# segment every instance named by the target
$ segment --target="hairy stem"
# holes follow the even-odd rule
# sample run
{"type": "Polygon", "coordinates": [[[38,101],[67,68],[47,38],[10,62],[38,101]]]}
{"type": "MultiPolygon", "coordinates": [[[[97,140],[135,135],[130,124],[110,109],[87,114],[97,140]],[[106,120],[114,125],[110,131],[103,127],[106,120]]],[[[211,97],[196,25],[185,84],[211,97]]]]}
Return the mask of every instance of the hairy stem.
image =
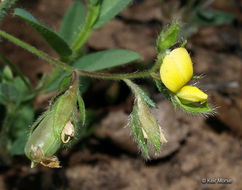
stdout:
{"type": "Polygon", "coordinates": [[[71,46],[73,53],[72,58],[74,58],[77,56],[80,49],[86,41],[89,36],[91,32],[91,29],[92,27],[99,15],[100,4],[94,5],[90,3],[89,2],[88,10],[84,25],[81,30],[77,35],[74,40],[71,46]]]}
{"type": "MultiPolygon", "coordinates": [[[[12,42],[21,47],[27,50],[44,60],[59,67],[60,68],[69,72],[71,72],[76,69],[54,58],[50,56],[44,52],[32,46],[9,34],[1,30],[0,31],[0,36],[7,39],[12,42]]],[[[86,76],[96,78],[107,79],[114,80],[131,79],[138,78],[149,77],[151,72],[150,71],[140,72],[131,73],[125,74],[112,74],[108,73],[90,72],[82,70],[78,70],[79,74],[82,76],[86,76]]]]}
{"type": "Polygon", "coordinates": [[[159,69],[163,59],[165,55],[165,52],[161,52],[158,56],[157,60],[153,66],[150,70],[151,73],[155,72],[158,68],[159,69]]]}
{"type": "Polygon", "coordinates": [[[34,47],[29,44],[24,42],[13,36],[1,30],[0,31],[0,36],[7,39],[17,45],[27,50],[41,58],[46,61],[50,63],[60,67],[65,70],[71,72],[73,71],[73,68],[66,64],[55,59],[44,52],[34,47]]]}

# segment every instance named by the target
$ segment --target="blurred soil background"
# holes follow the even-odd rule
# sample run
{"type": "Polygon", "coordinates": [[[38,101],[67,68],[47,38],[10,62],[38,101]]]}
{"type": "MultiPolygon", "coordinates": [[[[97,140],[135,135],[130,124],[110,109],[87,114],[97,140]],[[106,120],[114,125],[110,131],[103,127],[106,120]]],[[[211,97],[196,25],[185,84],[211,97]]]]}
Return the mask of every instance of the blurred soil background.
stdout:
{"type": "MultiPolygon", "coordinates": [[[[206,90],[210,97],[210,102],[216,109],[216,116],[203,117],[188,115],[178,109],[174,110],[171,104],[159,94],[151,83],[139,81],[157,103],[159,107],[154,112],[165,131],[168,141],[159,155],[152,155],[152,161],[143,160],[127,125],[128,121],[128,116],[132,109],[133,98],[128,89],[124,84],[100,80],[94,80],[89,91],[83,96],[88,108],[95,109],[100,116],[99,120],[95,122],[96,128],[91,137],[70,149],[62,151],[59,156],[63,169],[52,169],[40,167],[31,169],[29,161],[24,157],[15,157],[13,165],[5,165],[0,159],[0,190],[50,190],[54,189],[67,190],[160,190],[242,190],[242,86],[242,1],[215,0],[212,4],[212,8],[234,13],[235,17],[234,21],[228,25],[199,27],[198,32],[194,33],[188,40],[187,48],[192,57],[194,65],[194,72],[198,75],[205,74],[205,77],[200,80],[198,86],[206,90]],[[231,184],[201,184],[201,178],[225,178],[233,180],[231,184]]],[[[159,0],[137,1],[123,11],[117,17],[100,29],[93,32],[87,43],[87,52],[93,52],[113,48],[124,48],[136,51],[143,56],[145,64],[149,64],[156,59],[155,40],[162,28],[167,26],[169,22],[163,15],[159,0]]],[[[52,71],[52,66],[9,42],[2,40],[0,49],[2,54],[7,57],[20,68],[23,73],[30,78],[34,87],[43,74],[52,71]]],[[[20,0],[17,6],[28,10],[43,23],[49,26],[53,29],[58,30],[64,13],[72,2],[72,0],[20,0]]],[[[1,28],[14,35],[53,55],[54,53],[35,31],[20,20],[9,14],[1,24],[1,28]]],[[[35,107],[46,107],[51,96],[47,94],[36,97],[35,107]]],[[[135,70],[132,66],[124,67],[113,70],[118,72],[135,70]]],[[[178,8],[180,1],[173,0],[168,2],[178,8]]],[[[173,19],[180,20],[179,15],[174,11],[173,19]]],[[[142,68],[140,62],[137,67],[142,68]]],[[[183,35],[189,36],[189,32],[183,35]]]]}

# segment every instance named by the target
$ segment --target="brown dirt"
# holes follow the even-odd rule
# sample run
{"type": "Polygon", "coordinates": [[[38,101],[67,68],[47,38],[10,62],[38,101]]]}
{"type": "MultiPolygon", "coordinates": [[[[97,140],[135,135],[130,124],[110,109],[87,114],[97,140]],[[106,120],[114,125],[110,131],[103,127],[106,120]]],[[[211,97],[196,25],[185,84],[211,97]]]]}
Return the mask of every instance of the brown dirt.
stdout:
{"type": "MultiPolygon", "coordinates": [[[[223,7],[216,0],[214,6],[224,10],[233,11],[237,14],[236,22],[228,26],[216,27],[205,27],[200,29],[198,33],[191,38],[187,46],[194,61],[196,74],[206,74],[199,85],[202,89],[208,89],[213,107],[218,107],[216,117],[203,118],[184,114],[178,110],[174,111],[170,103],[162,99],[161,95],[156,93],[151,94],[159,105],[159,109],[154,111],[163,127],[169,141],[167,145],[163,147],[164,151],[153,160],[147,162],[143,160],[134,142],[127,125],[127,119],[132,103],[132,97],[128,97],[124,100],[115,104],[98,108],[100,112],[109,112],[102,120],[96,123],[97,129],[87,141],[79,143],[71,149],[63,151],[60,155],[63,167],[62,169],[51,169],[39,167],[31,170],[25,157],[16,157],[13,165],[9,166],[4,165],[0,158],[0,190],[8,190],[51,189],[94,190],[157,190],[163,189],[172,190],[213,190],[242,190],[242,139],[238,136],[242,134],[242,98],[239,90],[241,86],[242,65],[241,50],[242,41],[241,14],[235,7],[229,8],[225,2],[223,7]],[[232,180],[232,184],[201,184],[201,178],[210,179],[226,178],[232,180]]],[[[127,48],[137,51],[143,56],[146,63],[155,59],[155,50],[154,45],[155,39],[162,26],[162,15],[156,5],[156,0],[145,0],[143,4],[133,5],[125,10],[120,17],[113,20],[103,28],[93,33],[87,44],[92,51],[113,48],[127,48]]],[[[53,67],[38,58],[2,39],[0,46],[1,52],[20,68],[30,79],[33,85],[36,85],[41,74],[50,71],[53,67]]],[[[60,21],[65,11],[72,1],[68,0],[58,1],[39,0],[33,1],[23,0],[17,5],[30,10],[41,21],[56,30],[60,25],[60,21]]],[[[46,43],[28,26],[21,21],[9,15],[1,24],[1,28],[22,39],[55,56],[46,43]]],[[[110,84],[98,80],[99,87],[103,84],[104,90],[93,85],[91,97],[100,101],[95,95],[108,89],[110,84]]],[[[91,108],[97,106],[89,103],[91,108]]],[[[43,101],[49,101],[47,96],[43,101]]]]}

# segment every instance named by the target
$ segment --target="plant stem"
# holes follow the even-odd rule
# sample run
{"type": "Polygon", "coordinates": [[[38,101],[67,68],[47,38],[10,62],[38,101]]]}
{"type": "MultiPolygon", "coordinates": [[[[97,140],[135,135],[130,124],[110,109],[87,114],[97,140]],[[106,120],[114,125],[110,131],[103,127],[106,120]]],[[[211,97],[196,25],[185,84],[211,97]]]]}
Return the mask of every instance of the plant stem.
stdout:
{"type": "Polygon", "coordinates": [[[71,72],[73,71],[73,68],[68,65],[53,58],[47,54],[36,48],[27,43],[26,43],[11,35],[1,30],[0,31],[0,36],[1,36],[5,38],[19,46],[25,49],[38,56],[44,60],[50,63],[60,67],[65,70],[71,72]]]}
{"type": "Polygon", "coordinates": [[[117,80],[128,79],[141,78],[146,77],[150,77],[150,72],[148,71],[142,72],[138,72],[123,74],[117,74],[103,73],[95,72],[91,72],[80,70],[78,70],[80,75],[83,76],[87,76],[95,78],[106,79],[117,80]]]}
{"type": "MultiPolygon", "coordinates": [[[[0,31],[0,36],[4,37],[5,38],[19,46],[27,50],[36,55],[42,59],[61,68],[61,69],[65,70],[69,72],[71,72],[76,69],[54,58],[32,46],[7,33],[1,30],[0,31]]],[[[106,79],[115,80],[130,79],[146,77],[149,77],[151,72],[150,71],[140,72],[131,73],[125,74],[112,74],[108,73],[90,72],[82,70],[78,70],[79,74],[82,76],[86,76],[96,78],[106,79]]]]}
{"type": "Polygon", "coordinates": [[[77,56],[80,49],[86,41],[88,38],[91,32],[91,29],[92,27],[99,15],[100,4],[94,5],[91,3],[89,3],[88,8],[88,10],[84,25],[81,30],[77,35],[74,40],[71,46],[71,47],[73,51],[72,58],[74,58],[77,56]]]}
{"type": "Polygon", "coordinates": [[[139,92],[138,94],[138,90],[136,84],[134,84],[131,80],[127,79],[123,79],[123,80],[130,88],[135,95],[135,97],[138,96],[139,92]]]}
{"type": "Polygon", "coordinates": [[[161,52],[158,56],[157,60],[153,66],[150,70],[150,73],[152,73],[156,71],[160,66],[165,55],[165,52],[161,52]]]}

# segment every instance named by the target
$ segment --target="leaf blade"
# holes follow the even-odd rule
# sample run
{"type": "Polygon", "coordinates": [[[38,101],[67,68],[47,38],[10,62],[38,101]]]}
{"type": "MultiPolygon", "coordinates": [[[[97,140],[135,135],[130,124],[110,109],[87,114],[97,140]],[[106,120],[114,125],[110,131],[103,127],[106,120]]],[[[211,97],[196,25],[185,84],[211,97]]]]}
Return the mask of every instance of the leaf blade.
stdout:
{"type": "Polygon", "coordinates": [[[63,19],[60,29],[59,33],[61,37],[65,39],[70,46],[75,36],[81,29],[85,21],[85,12],[83,4],[79,1],[74,1],[70,7],[69,8],[63,19]]]}
{"type": "Polygon", "coordinates": [[[131,0],[114,0],[116,1],[110,0],[103,0],[101,6],[101,10],[100,14],[93,27],[94,29],[98,29],[99,28],[105,24],[115,16],[122,10],[130,3],[131,3],[131,0]]]}
{"type": "Polygon", "coordinates": [[[66,42],[55,32],[49,28],[39,23],[37,19],[33,17],[30,13],[23,9],[17,8],[15,9],[14,10],[14,15],[24,20],[38,32],[46,41],[60,56],[67,56],[71,55],[72,51],[66,42]]]}
{"type": "Polygon", "coordinates": [[[90,72],[103,70],[109,68],[118,66],[132,62],[137,60],[141,58],[141,56],[135,52],[131,51],[132,50],[118,49],[114,49],[110,50],[106,50],[95,53],[89,54],[80,58],[75,62],[74,61],[73,67],[77,69],[81,69],[90,72]]]}

